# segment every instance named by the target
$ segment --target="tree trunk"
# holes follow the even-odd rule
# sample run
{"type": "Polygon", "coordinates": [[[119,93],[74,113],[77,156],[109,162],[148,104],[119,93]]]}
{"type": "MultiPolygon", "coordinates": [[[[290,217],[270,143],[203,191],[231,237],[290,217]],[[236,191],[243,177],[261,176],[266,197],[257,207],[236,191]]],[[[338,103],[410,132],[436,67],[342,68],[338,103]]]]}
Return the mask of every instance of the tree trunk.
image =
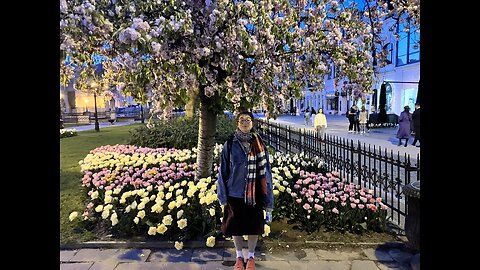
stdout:
{"type": "Polygon", "coordinates": [[[196,92],[190,92],[189,96],[189,100],[186,105],[185,108],[185,114],[186,118],[193,118],[195,114],[195,109],[197,102],[198,97],[198,93],[196,92]]]}
{"type": "Polygon", "coordinates": [[[199,130],[198,135],[198,144],[197,165],[198,163],[197,175],[198,179],[208,177],[211,175],[212,169],[215,140],[216,125],[217,119],[217,115],[210,110],[209,109],[208,99],[201,99],[200,104],[199,130]]]}

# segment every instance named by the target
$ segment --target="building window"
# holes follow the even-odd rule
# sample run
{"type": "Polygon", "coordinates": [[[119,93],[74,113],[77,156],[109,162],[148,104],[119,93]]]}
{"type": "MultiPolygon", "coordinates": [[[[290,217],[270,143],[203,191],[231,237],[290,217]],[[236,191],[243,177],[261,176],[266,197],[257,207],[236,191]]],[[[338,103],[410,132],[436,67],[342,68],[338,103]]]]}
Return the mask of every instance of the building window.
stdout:
{"type": "Polygon", "coordinates": [[[420,34],[417,28],[410,24],[409,20],[406,20],[403,24],[399,24],[397,29],[397,33],[399,37],[397,44],[397,57],[396,66],[400,66],[412,63],[419,62],[420,60],[420,53],[419,42],[420,34]],[[410,29],[406,32],[405,29],[410,29]]]}
{"type": "Polygon", "coordinates": [[[386,63],[388,64],[392,64],[393,62],[393,44],[391,43],[387,43],[384,47],[384,49],[388,51],[388,54],[386,58],[386,63]]]}

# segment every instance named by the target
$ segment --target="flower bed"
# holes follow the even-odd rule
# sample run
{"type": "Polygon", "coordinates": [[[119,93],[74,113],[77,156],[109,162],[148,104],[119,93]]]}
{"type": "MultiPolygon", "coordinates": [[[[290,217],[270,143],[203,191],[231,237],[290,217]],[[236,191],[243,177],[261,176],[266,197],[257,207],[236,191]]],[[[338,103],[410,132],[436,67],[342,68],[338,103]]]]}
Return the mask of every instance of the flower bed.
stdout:
{"type": "Polygon", "coordinates": [[[78,134],[76,129],[60,129],[60,138],[70,137],[75,136],[79,135],[78,134]]]}
{"type": "MultiPolygon", "coordinates": [[[[217,237],[221,236],[220,228],[222,209],[218,203],[216,193],[216,182],[218,175],[218,166],[215,162],[213,177],[195,180],[196,156],[195,150],[139,147],[130,145],[108,145],[94,149],[79,163],[83,173],[82,184],[88,193],[88,199],[83,213],[75,212],[70,213],[70,221],[75,220],[89,224],[102,224],[108,227],[111,232],[121,235],[148,235],[168,240],[175,241],[175,248],[182,249],[184,240],[203,238],[206,246],[213,247],[217,237]]],[[[271,156],[274,194],[275,198],[274,219],[286,218],[294,222],[300,223],[303,228],[310,232],[323,226],[334,230],[358,232],[369,230],[379,230],[385,222],[385,205],[377,198],[373,198],[370,192],[339,178],[337,172],[327,173],[323,161],[318,158],[309,158],[302,155],[284,155],[278,152],[271,156]]],[[[221,151],[221,144],[215,147],[215,161],[221,151]]],[[[270,229],[266,224],[264,237],[268,236],[270,229]]]]}

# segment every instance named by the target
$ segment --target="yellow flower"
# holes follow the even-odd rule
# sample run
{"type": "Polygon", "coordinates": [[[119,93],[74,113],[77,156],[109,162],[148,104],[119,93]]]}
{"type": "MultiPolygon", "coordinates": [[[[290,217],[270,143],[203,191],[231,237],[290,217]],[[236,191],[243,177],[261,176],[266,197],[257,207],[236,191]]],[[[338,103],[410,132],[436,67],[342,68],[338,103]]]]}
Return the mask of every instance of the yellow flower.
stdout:
{"type": "Polygon", "coordinates": [[[104,199],[104,202],[107,203],[111,203],[112,201],[112,197],[110,195],[106,195],[104,199]]]}
{"type": "Polygon", "coordinates": [[[131,207],[129,204],[125,209],[125,213],[129,213],[131,211],[131,207]]]}
{"type": "Polygon", "coordinates": [[[273,190],[273,192],[274,196],[278,196],[279,195],[279,191],[277,189],[273,190]]]}
{"type": "Polygon", "coordinates": [[[114,212],[111,216],[110,221],[111,219],[112,225],[112,226],[116,226],[114,225],[118,224],[118,218],[116,213],[114,212]]]}
{"type": "Polygon", "coordinates": [[[215,209],[214,208],[210,208],[209,211],[209,213],[211,216],[215,216],[215,209]]]}
{"type": "Polygon", "coordinates": [[[175,241],[175,245],[174,245],[177,250],[179,250],[183,249],[183,242],[181,242],[175,241]]]}
{"type": "Polygon", "coordinates": [[[78,213],[79,212],[76,211],[72,212],[69,216],[69,220],[72,221],[76,218],[78,217],[78,213]]]}
{"type": "Polygon", "coordinates": [[[157,232],[157,228],[155,227],[149,227],[148,234],[151,235],[155,235],[157,232]]]}
{"type": "Polygon", "coordinates": [[[146,211],[142,210],[137,213],[137,217],[140,217],[138,218],[143,219],[145,216],[145,212],[146,211]]]}
{"type": "Polygon", "coordinates": [[[130,206],[131,206],[132,209],[136,209],[137,207],[137,202],[135,201],[133,201],[130,206]]]}
{"type": "Polygon", "coordinates": [[[166,200],[167,198],[167,200],[171,198],[172,197],[172,193],[170,192],[168,192],[165,197],[166,200]]]}
{"type": "Polygon", "coordinates": [[[206,242],[206,246],[209,247],[213,247],[215,244],[215,237],[213,236],[211,236],[207,238],[206,242]]]}
{"type": "Polygon", "coordinates": [[[171,216],[172,215],[167,215],[163,217],[162,222],[164,224],[168,226],[169,224],[170,226],[173,220],[171,216]]]}
{"type": "Polygon", "coordinates": [[[93,193],[92,191],[91,198],[94,199],[98,198],[98,191],[94,191],[93,193]]]}
{"type": "Polygon", "coordinates": [[[179,210],[177,213],[177,219],[180,219],[184,212],[184,210],[179,210]]]}
{"type": "Polygon", "coordinates": [[[95,209],[96,212],[102,212],[103,210],[103,205],[98,205],[95,209]]]}
{"type": "Polygon", "coordinates": [[[159,233],[163,235],[168,229],[163,223],[159,225],[158,225],[156,229],[157,231],[157,233],[159,233]]]}
{"type": "Polygon", "coordinates": [[[110,213],[111,212],[107,209],[104,209],[104,210],[101,215],[101,216],[103,219],[107,219],[110,213]]]}
{"type": "Polygon", "coordinates": [[[262,237],[268,236],[270,232],[271,232],[270,227],[268,224],[264,224],[264,234],[262,234],[262,237]]]}
{"type": "Polygon", "coordinates": [[[137,217],[136,216],[133,220],[135,224],[138,224],[139,222],[139,218],[137,217]]]}
{"type": "Polygon", "coordinates": [[[182,219],[177,221],[177,225],[180,229],[184,229],[187,225],[187,219],[182,219]]]}
{"type": "Polygon", "coordinates": [[[171,210],[173,210],[175,208],[176,204],[176,202],[172,201],[168,204],[168,208],[171,210]]]}

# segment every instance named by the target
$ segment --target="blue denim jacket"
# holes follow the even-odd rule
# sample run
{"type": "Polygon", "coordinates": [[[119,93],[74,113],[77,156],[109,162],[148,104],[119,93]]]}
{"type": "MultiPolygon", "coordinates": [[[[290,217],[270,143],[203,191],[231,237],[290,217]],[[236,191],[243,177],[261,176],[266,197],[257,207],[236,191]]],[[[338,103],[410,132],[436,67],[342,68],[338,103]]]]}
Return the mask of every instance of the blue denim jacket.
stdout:
{"type": "MultiPolygon", "coordinates": [[[[228,166],[227,161],[228,147],[226,141],[224,144],[221,155],[221,162],[219,170],[219,175],[217,183],[217,195],[220,205],[226,205],[227,201],[227,196],[238,198],[244,198],[245,187],[246,183],[248,161],[247,156],[243,149],[239,140],[235,136],[233,139],[230,161],[230,175],[227,175],[226,165],[228,166]]],[[[267,195],[265,198],[264,204],[266,209],[273,209],[274,197],[273,198],[272,176],[268,152],[264,144],[267,163],[265,169],[267,184],[267,195]]]]}

